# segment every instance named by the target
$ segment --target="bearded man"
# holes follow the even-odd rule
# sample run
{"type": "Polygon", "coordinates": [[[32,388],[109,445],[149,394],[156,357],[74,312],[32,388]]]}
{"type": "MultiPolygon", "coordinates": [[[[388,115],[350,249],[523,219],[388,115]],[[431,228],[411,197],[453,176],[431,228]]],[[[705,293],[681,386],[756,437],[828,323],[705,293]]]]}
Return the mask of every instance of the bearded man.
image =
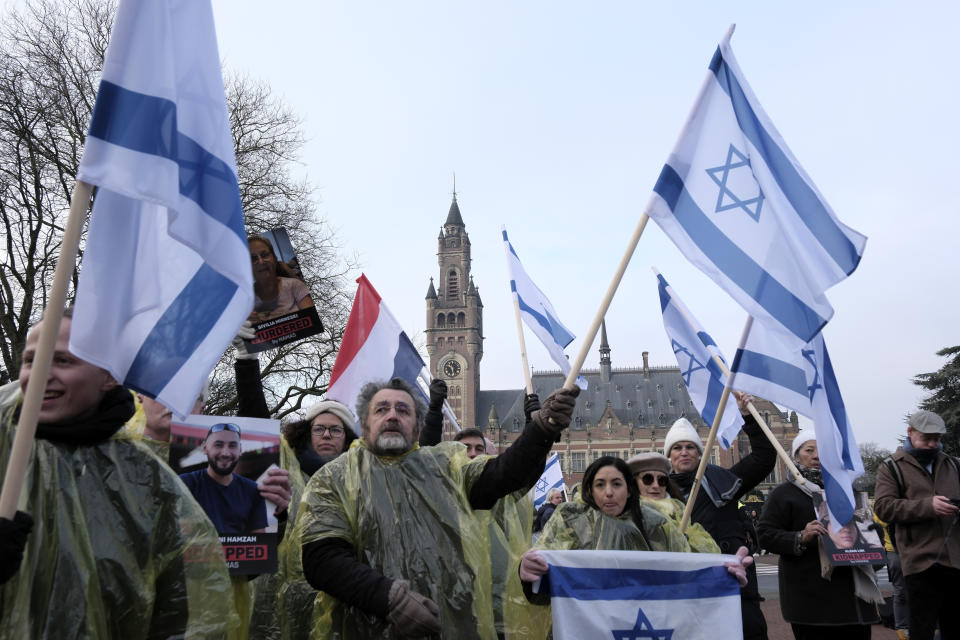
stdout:
{"type": "Polygon", "coordinates": [[[473,510],[489,510],[505,495],[531,487],[541,475],[550,447],[569,424],[579,389],[556,391],[533,413],[520,437],[498,457],[469,457],[466,447],[452,441],[421,448],[417,443],[427,407],[403,379],[366,384],[357,400],[357,413],[362,423],[362,439],[340,457],[328,463],[310,479],[298,511],[297,533],[303,544],[303,571],[309,583],[321,592],[314,612],[321,611],[313,637],[348,639],[419,637],[440,633],[463,639],[496,637],[491,589],[489,527],[473,510]]]}

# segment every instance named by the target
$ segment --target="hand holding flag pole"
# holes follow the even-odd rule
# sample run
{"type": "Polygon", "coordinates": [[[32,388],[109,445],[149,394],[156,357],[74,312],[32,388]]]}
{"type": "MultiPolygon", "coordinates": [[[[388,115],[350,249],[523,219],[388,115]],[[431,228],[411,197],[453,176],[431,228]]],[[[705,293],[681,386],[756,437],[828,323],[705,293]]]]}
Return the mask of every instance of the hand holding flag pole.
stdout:
{"type": "Polygon", "coordinates": [[[40,332],[37,349],[31,368],[31,374],[25,394],[0,497],[0,517],[13,519],[22,489],[24,478],[35,436],[39,412],[48,378],[54,350],[63,316],[69,280],[75,264],[81,234],[92,191],[92,185],[77,180],[72,196],[69,216],[66,226],[52,286],[49,292],[49,301],[44,313],[44,320],[36,330],[40,332]]]}

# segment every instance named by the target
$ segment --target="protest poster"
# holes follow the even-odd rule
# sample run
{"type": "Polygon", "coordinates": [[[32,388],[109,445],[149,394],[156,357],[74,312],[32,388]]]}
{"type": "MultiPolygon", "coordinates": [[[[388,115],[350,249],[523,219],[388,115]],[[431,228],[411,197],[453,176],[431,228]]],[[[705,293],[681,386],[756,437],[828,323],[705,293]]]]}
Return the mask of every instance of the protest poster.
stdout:
{"type": "Polygon", "coordinates": [[[170,465],[177,471],[217,528],[230,574],[241,575],[277,572],[277,521],[275,514],[276,506],[259,495],[258,486],[270,468],[276,468],[279,460],[280,423],[276,420],[228,416],[190,415],[181,421],[173,420],[171,427],[170,465]]]}
{"type": "Polygon", "coordinates": [[[301,270],[286,229],[277,228],[260,235],[249,237],[249,244],[254,283],[254,308],[248,319],[253,326],[255,337],[250,340],[245,340],[247,351],[253,353],[267,350],[288,342],[316,335],[324,329],[301,270]]]}
{"type": "Polygon", "coordinates": [[[837,531],[831,529],[827,506],[822,492],[812,494],[817,518],[828,530],[828,535],[820,537],[825,552],[831,564],[836,566],[859,565],[877,565],[886,563],[886,554],[871,511],[866,502],[866,493],[861,492],[856,495],[856,507],[853,519],[837,531]]]}

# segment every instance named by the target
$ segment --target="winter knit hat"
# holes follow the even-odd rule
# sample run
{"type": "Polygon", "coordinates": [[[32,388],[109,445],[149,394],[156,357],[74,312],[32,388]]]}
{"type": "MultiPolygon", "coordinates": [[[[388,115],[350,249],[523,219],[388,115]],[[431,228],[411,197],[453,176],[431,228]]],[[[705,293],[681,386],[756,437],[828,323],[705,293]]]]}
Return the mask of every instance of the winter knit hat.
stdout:
{"type": "Polygon", "coordinates": [[[666,435],[664,447],[664,453],[668,458],[671,448],[678,442],[688,441],[693,443],[698,449],[702,456],[703,450],[703,444],[694,426],[685,418],[679,418],[671,427],[666,435]]]}
{"type": "Polygon", "coordinates": [[[347,406],[334,400],[324,400],[310,407],[307,411],[305,417],[306,422],[310,422],[319,415],[323,413],[330,413],[337,417],[343,423],[345,428],[355,432],[354,420],[353,415],[347,406]]]}
{"type": "Polygon", "coordinates": [[[795,459],[798,450],[807,442],[816,440],[816,435],[814,429],[802,429],[792,441],[792,455],[795,459]]]}

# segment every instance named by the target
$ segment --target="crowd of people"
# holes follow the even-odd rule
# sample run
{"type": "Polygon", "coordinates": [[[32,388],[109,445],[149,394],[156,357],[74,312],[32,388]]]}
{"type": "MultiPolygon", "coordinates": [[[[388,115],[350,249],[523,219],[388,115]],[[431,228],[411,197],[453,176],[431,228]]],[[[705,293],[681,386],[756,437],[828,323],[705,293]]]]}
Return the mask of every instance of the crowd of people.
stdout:
{"type": "MultiPolygon", "coordinates": [[[[552,447],[570,423],[580,389],[557,389],[541,403],[537,395],[525,398],[526,425],[518,438],[497,456],[480,430],[464,428],[453,441],[442,441],[445,386],[440,379],[431,383],[428,403],[402,378],[367,383],[354,411],[335,400],[322,400],[282,427],[280,465],[257,484],[235,473],[240,453],[240,427],[225,419],[209,428],[203,444],[207,467],[180,477],[167,465],[170,414],[160,405],[119,386],[107,372],[69,353],[70,312],[62,321],[20,507],[13,519],[0,519],[0,637],[178,638],[185,637],[275,638],[546,637],[550,626],[548,601],[530,587],[550,569],[539,550],[636,550],[728,554],[727,573],[740,584],[743,638],[767,638],[748,530],[738,510],[739,500],[770,474],[776,462],[776,450],[747,412],[744,427],[752,450],[730,468],[707,464],[686,529],[680,523],[705,448],[694,426],[682,418],[666,434],[664,452],[646,452],[629,459],[601,456],[586,469],[578,497],[564,501],[562,492],[550,492],[541,511],[534,512],[531,494],[552,447]],[[279,524],[278,572],[249,578],[228,575],[218,535],[264,530],[267,500],[279,524]]],[[[895,535],[911,638],[957,638],[960,630],[952,604],[960,601],[960,532],[955,528],[960,494],[960,464],[938,449],[944,421],[928,411],[912,415],[903,446],[879,469],[875,511],[895,535]]],[[[764,505],[759,522],[759,544],[779,555],[780,607],[796,638],[868,638],[882,599],[871,567],[836,567],[825,561],[821,540],[829,530],[815,515],[813,496],[824,487],[814,433],[802,430],[791,450],[802,477],[776,487],[764,505]]],[[[38,341],[36,328],[28,335],[19,382],[0,388],[0,472],[8,466],[13,432],[38,341]]],[[[242,417],[268,417],[257,360],[238,343],[235,370],[242,417]]],[[[751,398],[737,394],[742,410],[751,398]]]]}

